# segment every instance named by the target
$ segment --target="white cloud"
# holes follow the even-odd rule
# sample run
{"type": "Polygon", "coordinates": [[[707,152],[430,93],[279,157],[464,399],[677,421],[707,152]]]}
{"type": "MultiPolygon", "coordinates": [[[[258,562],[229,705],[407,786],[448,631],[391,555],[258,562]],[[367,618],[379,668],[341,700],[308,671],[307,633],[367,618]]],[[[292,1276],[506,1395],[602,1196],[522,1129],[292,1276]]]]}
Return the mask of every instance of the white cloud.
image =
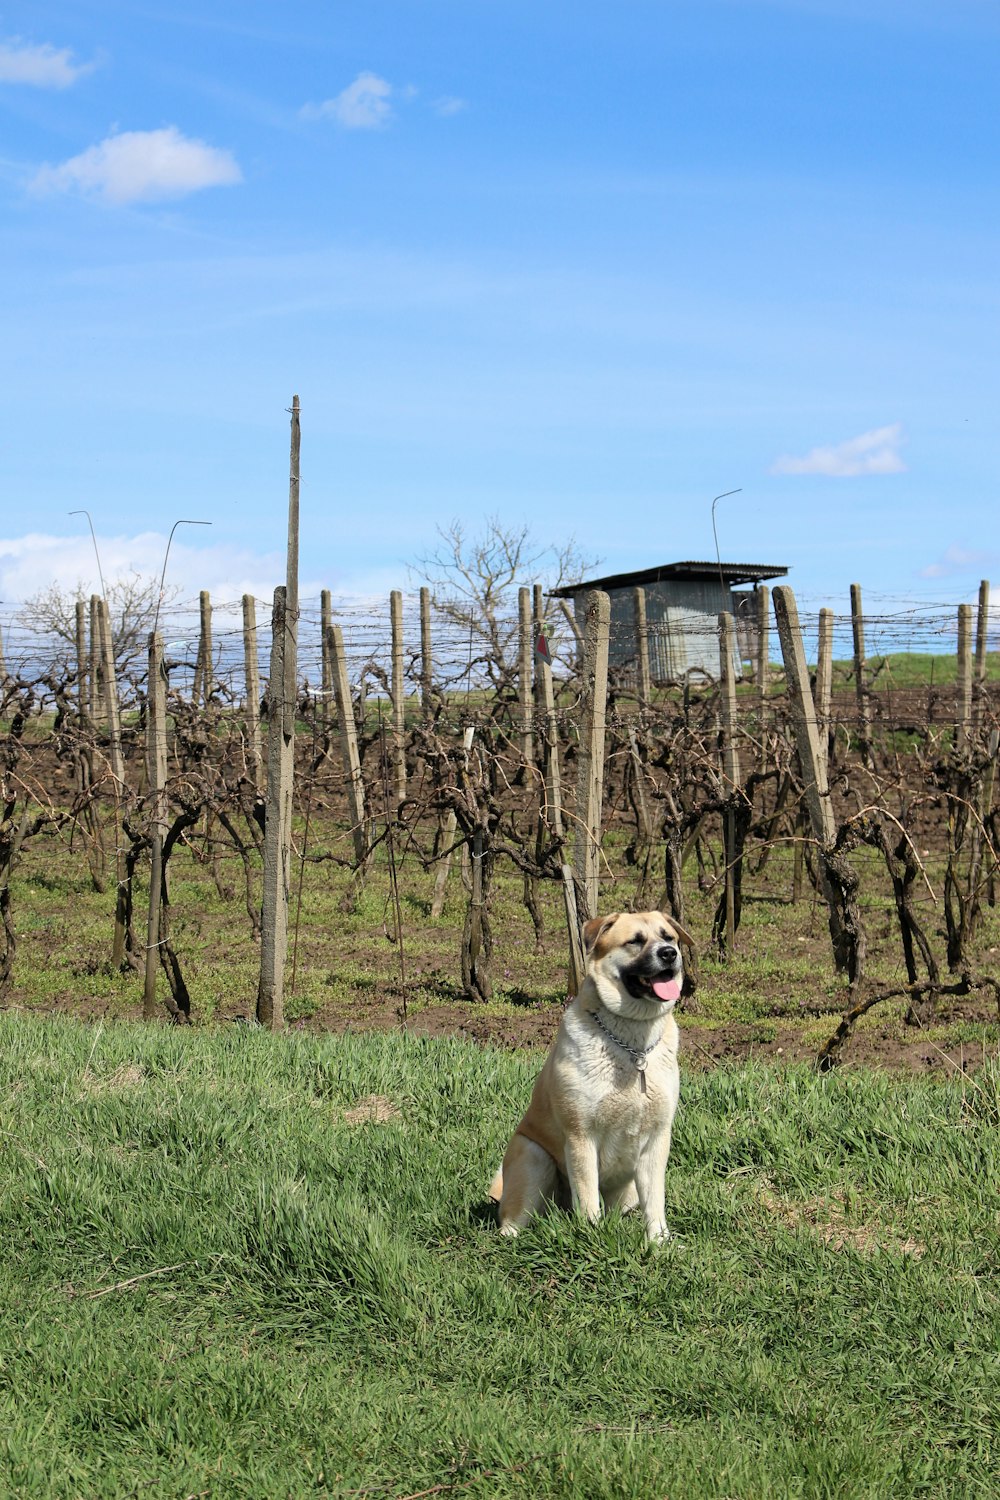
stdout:
{"type": "Polygon", "coordinates": [[[301,111],[303,117],[312,119],[331,118],[346,129],[378,129],[384,127],[392,117],[391,99],[393,92],[392,85],[373,73],[366,71],[359,74],[355,80],[338,95],[318,105],[307,104],[301,111]]]}
{"type": "Polygon", "coordinates": [[[58,166],[44,166],[29,185],[38,194],[77,191],[115,204],[176,198],[209,187],[239,183],[243,177],[232,153],[183,136],[175,126],[155,130],[126,132],[112,136],[58,166]]]}
{"type": "MultiPolygon", "coordinates": [[[[0,538],[0,594],[5,612],[53,583],[72,594],[80,587],[85,594],[100,591],[99,577],[91,538],[83,521],[80,534],[65,537],[35,532],[15,538],[0,538]]],[[[238,602],[245,591],[264,601],[270,601],[276,584],[285,580],[285,550],[264,554],[226,544],[199,545],[184,541],[184,530],[178,530],[170,549],[166,580],[167,589],[179,588],[181,597],[196,599],[199,590],[209,589],[217,602],[238,602]]],[[[159,580],[163,567],[168,537],[155,531],[135,535],[97,536],[105,585],[136,573],[159,580]]]]}
{"type": "Polygon", "coordinates": [[[918,576],[930,579],[982,573],[984,567],[997,564],[998,554],[994,551],[976,550],[950,545],[938,561],[920,570],[918,576]]]}
{"type": "Polygon", "coordinates": [[[58,49],[49,44],[31,45],[15,37],[0,43],[0,83],[14,83],[43,88],[62,89],[69,87],[80,77],[93,70],[95,64],[74,64],[72,51],[68,48],[58,49]]]}
{"type": "MultiPolygon", "coordinates": [[[[284,548],[262,553],[228,543],[192,540],[211,537],[211,530],[178,529],[170,547],[165,583],[168,592],[180,592],[170,614],[178,613],[186,600],[197,617],[199,591],[208,590],[216,607],[238,606],[244,592],[258,600],[258,614],[272,603],[274,588],[285,580],[286,556],[284,548]]],[[[100,584],[93,544],[84,518],[79,519],[80,532],[65,537],[40,532],[0,539],[0,615],[8,620],[25,600],[53,584],[69,594],[99,592],[100,584]]],[[[335,598],[368,607],[388,621],[389,590],[401,587],[399,565],[338,572],[331,577],[300,579],[300,596],[304,602],[318,601],[321,589],[332,588],[335,598]]],[[[158,580],[163,570],[168,534],[154,531],[130,535],[97,535],[105,585],[136,574],[158,580]]]]}
{"type": "Polygon", "coordinates": [[[450,117],[462,112],[468,108],[468,101],[457,96],[444,96],[432,101],[431,106],[435,113],[443,117],[450,117]]]}
{"type": "Polygon", "coordinates": [[[905,472],[906,467],[898,451],[903,439],[902,423],[895,423],[868,432],[835,445],[814,448],[801,458],[783,454],[772,466],[771,473],[790,475],[822,475],[836,477],[852,477],[905,472]]]}

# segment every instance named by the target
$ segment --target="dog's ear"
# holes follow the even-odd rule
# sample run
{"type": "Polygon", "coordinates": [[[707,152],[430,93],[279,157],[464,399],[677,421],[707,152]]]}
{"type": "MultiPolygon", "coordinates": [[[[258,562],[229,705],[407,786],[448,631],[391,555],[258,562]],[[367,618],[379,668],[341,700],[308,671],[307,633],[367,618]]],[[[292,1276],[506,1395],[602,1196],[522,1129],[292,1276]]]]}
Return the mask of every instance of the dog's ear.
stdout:
{"type": "Polygon", "coordinates": [[[616,913],[608,917],[591,919],[584,924],[582,932],[585,953],[589,957],[602,933],[608,929],[617,921],[620,914],[616,913]]]}
{"type": "Polygon", "coordinates": [[[694,951],[696,947],[694,940],[687,931],[669,911],[663,910],[662,914],[673,928],[682,944],[694,951]]]}

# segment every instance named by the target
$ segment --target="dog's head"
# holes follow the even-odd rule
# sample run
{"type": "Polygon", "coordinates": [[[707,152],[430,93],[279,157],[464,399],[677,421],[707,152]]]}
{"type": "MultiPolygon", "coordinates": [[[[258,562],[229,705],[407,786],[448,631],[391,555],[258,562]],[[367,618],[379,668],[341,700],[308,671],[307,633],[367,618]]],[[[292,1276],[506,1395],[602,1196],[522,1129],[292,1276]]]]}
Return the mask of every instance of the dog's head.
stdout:
{"type": "Polygon", "coordinates": [[[637,1018],[651,1016],[662,1010],[672,1011],[680,995],[683,982],[682,943],[693,947],[691,937],[676,922],[658,911],[633,914],[617,914],[588,921],[583,929],[587,976],[593,983],[604,1006],[609,1010],[637,1018]]]}

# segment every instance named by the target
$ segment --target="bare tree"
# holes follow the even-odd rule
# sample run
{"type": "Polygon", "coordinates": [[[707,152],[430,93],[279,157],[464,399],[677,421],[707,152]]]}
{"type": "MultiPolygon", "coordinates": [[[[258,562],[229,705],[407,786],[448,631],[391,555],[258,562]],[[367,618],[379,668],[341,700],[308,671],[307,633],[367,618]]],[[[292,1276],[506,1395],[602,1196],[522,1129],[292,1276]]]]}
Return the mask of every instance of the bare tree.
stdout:
{"type": "MultiPolygon", "coordinates": [[[[143,656],[158,608],[176,598],[179,591],[176,587],[167,587],[161,600],[158,579],[134,572],[108,585],[106,597],[111,625],[113,654],[119,671],[126,669],[143,656]]],[[[52,636],[67,648],[58,650],[57,659],[73,660],[75,653],[76,629],[75,609],[77,602],[88,598],[82,581],[71,592],[54,581],[23,602],[18,617],[19,623],[31,631],[52,636]]]]}
{"type": "Polygon", "coordinates": [[[482,531],[471,538],[459,519],[438,530],[440,546],[420,559],[411,572],[432,589],[432,603],[437,612],[468,635],[473,660],[493,687],[502,691],[516,677],[519,634],[517,588],[542,582],[549,590],[578,580],[600,561],[583,556],[572,537],[562,544],[539,544],[527,525],[508,526],[495,516],[487,518],[482,531]]]}

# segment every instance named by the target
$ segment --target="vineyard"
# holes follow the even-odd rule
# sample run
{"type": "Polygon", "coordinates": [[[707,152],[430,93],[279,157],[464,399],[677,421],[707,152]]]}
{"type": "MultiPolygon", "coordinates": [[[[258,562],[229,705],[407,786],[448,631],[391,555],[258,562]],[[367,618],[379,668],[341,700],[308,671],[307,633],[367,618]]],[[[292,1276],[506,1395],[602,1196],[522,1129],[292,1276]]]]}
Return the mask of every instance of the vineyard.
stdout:
{"type": "Polygon", "coordinates": [[[580,973],[579,925],[595,912],[661,903],[696,936],[685,1013],[699,1051],[715,1056],[754,1047],[813,1055],[825,1069],[848,1053],[872,1012],[895,1037],[930,1036],[931,1052],[995,1035],[998,698],[987,589],[978,609],[864,611],[856,589],[850,613],[799,617],[791,589],[759,590],[755,638],[748,655],[728,614],[717,617],[719,675],[653,681],[640,631],[632,645],[612,639],[606,595],[592,593],[576,620],[538,589],[520,589],[518,611],[477,630],[447,598],[394,594],[385,608],[274,598],[271,639],[258,641],[257,601],[192,610],[169,603],[147,640],[126,639],[99,596],[77,606],[74,632],[60,636],[7,622],[0,702],[3,796],[0,830],[0,995],[5,1006],[168,1016],[181,1023],[240,1016],[270,1025],[406,1025],[518,1041],[548,1037],[580,973]]]}

